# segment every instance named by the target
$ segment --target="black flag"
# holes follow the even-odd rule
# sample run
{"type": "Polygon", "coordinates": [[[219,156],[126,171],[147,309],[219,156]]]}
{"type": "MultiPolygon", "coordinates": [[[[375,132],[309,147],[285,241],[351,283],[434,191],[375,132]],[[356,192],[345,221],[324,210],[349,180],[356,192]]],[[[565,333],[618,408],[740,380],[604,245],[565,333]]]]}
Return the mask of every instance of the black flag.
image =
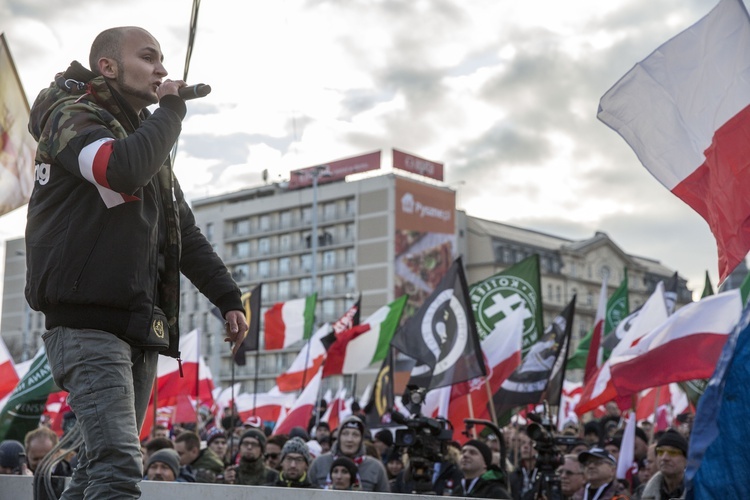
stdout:
{"type": "Polygon", "coordinates": [[[239,349],[235,355],[234,360],[237,365],[242,366],[246,365],[246,353],[249,351],[257,351],[259,347],[261,296],[261,283],[249,292],[243,294],[241,298],[248,326],[248,332],[239,349]]]}
{"type": "Polygon", "coordinates": [[[564,373],[564,364],[571,334],[575,305],[575,296],[566,307],[546,328],[540,340],[532,346],[521,364],[502,384],[500,390],[495,393],[493,399],[497,414],[500,415],[518,406],[541,403],[545,398],[559,401],[559,393],[564,373]]]}
{"type": "Polygon", "coordinates": [[[468,290],[461,259],[457,258],[437,287],[420,308],[394,335],[391,345],[403,353],[428,366],[431,371],[430,383],[427,390],[450,385],[486,375],[486,370],[469,297],[468,290]]]}

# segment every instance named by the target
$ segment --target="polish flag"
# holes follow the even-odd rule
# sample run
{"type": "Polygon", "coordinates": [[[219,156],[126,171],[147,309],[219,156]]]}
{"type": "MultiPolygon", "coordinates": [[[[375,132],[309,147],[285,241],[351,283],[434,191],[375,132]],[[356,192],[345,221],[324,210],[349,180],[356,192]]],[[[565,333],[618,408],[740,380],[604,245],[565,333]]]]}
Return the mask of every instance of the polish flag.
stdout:
{"type": "Polygon", "coordinates": [[[347,405],[346,388],[342,386],[337,392],[333,400],[329,403],[325,413],[320,420],[329,424],[330,429],[336,429],[341,421],[350,414],[351,414],[350,405],[347,405]]]}
{"type": "Polygon", "coordinates": [[[258,417],[264,422],[275,422],[279,419],[282,409],[289,406],[294,403],[295,399],[294,394],[280,392],[277,386],[266,393],[253,394],[245,393],[238,395],[235,399],[239,417],[243,422],[252,416],[258,417]]]}
{"type": "Polygon", "coordinates": [[[579,404],[575,408],[576,414],[581,415],[617,398],[618,393],[611,379],[611,365],[616,362],[618,356],[640,341],[643,337],[662,324],[667,320],[668,316],[663,282],[659,282],[655,290],[641,309],[622,339],[614,348],[610,357],[584,385],[579,404]]]}
{"type": "Polygon", "coordinates": [[[586,361],[584,376],[584,384],[591,379],[602,364],[602,359],[603,355],[601,343],[606,320],[607,298],[607,282],[608,276],[604,275],[600,291],[600,296],[596,314],[593,332],[586,361]]]}
{"type": "Polygon", "coordinates": [[[306,429],[317,402],[317,395],[322,376],[322,370],[319,370],[297,399],[292,407],[288,411],[284,417],[280,417],[274,429],[273,435],[284,434],[288,434],[292,428],[299,426],[306,429]]]}
{"type": "Polygon", "coordinates": [[[662,184],[696,211],[706,220],[717,241],[720,278],[722,282],[745,257],[750,249],[750,152],[750,80],[747,76],[750,65],[750,19],[742,0],[721,0],[709,14],[661,46],[622,77],[601,99],[597,117],[623,137],[649,172],[662,184]]]}
{"type": "MultiPolygon", "coordinates": [[[[181,335],[180,340],[181,364],[174,358],[166,356],[159,356],[157,368],[157,377],[156,382],[158,399],[156,403],[157,408],[166,407],[177,407],[180,396],[190,396],[194,402],[200,401],[201,405],[213,405],[213,394],[214,384],[210,370],[200,355],[200,334],[198,330],[194,330],[186,334],[181,335]]],[[[153,424],[154,393],[152,394],[141,434],[141,439],[147,438],[153,424]]]]}
{"type": "Polygon", "coordinates": [[[326,350],[324,345],[321,340],[329,334],[331,330],[330,324],[326,323],[314,333],[310,340],[305,345],[301,350],[288,369],[276,378],[276,383],[280,391],[285,392],[299,391],[303,388],[303,384],[309,383],[321,367],[326,357],[326,350]]]}
{"type": "Polygon", "coordinates": [[[612,382],[619,394],[633,394],[645,389],[680,381],[711,377],[728,336],[739,320],[742,309],[740,290],[730,290],[689,304],[678,310],[661,325],[642,337],[639,342],[610,358],[612,382]]]}
{"type": "Polygon", "coordinates": [[[571,382],[564,379],[558,416],[558,430],[562,430],[567,423],[578,423],[579,421],[578,417],[574,410],[580,400],[581,395],[583,391],[583,385],[580,383],[571,382]]]}
{"type": "Polygon", "coordinates": [[[3,339],[0,336],[0,399],[1,399],[10,394],[15,388],[20,380],[11,356],[3,339]]]}

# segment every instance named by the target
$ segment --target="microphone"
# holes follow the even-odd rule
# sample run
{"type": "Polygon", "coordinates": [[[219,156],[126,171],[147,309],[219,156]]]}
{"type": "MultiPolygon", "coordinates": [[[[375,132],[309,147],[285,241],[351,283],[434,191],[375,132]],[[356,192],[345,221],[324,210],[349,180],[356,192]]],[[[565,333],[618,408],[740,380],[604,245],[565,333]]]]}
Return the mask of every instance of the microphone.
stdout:
{"type": "Polygon", "coordinates": [[[178,90],[178,94],[182,99],[187,100],[203,97],[207,96],[211,91],[211,86],[203,84],[190,85],[192,86],[183,87],[178,90]]]}

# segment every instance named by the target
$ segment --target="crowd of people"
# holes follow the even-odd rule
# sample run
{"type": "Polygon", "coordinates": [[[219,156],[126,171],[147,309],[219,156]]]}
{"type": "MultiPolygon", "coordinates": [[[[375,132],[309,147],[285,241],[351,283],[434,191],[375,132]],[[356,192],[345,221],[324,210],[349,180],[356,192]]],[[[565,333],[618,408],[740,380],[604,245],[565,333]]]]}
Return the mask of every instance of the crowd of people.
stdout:
{"type": "MultiPolygon", "coordinates": [[[[361,414],[349,415],[334,429],[313,417],[308,428],[294,427],[288,435],[273,435],[271,427],[252,417],[243,422],[230,414],[220,422],[210,421],[196,432],[195,424],[168,426],[156,425],[142,445],[144,480],[361,491],[404,493],[427,493],[443,496],[529,500],[550,497],[550,482],[558,484],[563,498],[578,500],[631,499],[635,500],[683,498],[690,421],[681,417],[674,428],[656,432],[648,421],[642,421],[636,429],[632,453],[633,460],[623,478],[617,478],[618,461],[631,453],[622,453],[624,423],[615,406],[610,406],[611,413],[583,424],[571,423],[555,434],[553,454],[529,437],[525,425],[511,424],[502,429],[502,436],[481,432],[462,443],[452,440],[444,443],[440,460],[430,464],[428,490],[416,488],[412,466],[418,457],[410,456],[411,449],[394,443],[394,429],[368,429],[361,414]]],[[[25,443],[10,440],[0,443],[0,474],[33,474],[39,463],[58,441],[57,433],[41,425],[26,436],[25,443]]],[[[76,461],[75,450],[60,450],[67,455],[53,471],[56,476],[70,475],[76,461]]]]}

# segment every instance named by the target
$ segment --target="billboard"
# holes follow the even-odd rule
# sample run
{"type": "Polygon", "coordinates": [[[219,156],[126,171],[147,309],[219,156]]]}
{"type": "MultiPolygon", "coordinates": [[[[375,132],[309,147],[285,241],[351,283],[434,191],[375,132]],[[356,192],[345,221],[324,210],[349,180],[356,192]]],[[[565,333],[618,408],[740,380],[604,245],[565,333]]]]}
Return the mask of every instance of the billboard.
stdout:
{"type": "Polygon", "coordinates": [[[443,182],[443,164],[424,159],[410,154],[393,149],[392,152],[393,168],[395,168],[435,179],[443,182]]]}
{"type": "Polygon", "coordinates": [[[401,320],[410,317],[435,288],[450,267],[456,253],[455,220],[455,192],[449,190],[402,178],[396,177],[395,238],[395,298],[405,294],[410,295],[401,320]]]}
{"type": "Polygon", "coordinates": [[[346,176],[367,171],[379,169],[381,164],[381,151],[335,161],[324,164],[291,171],[288,189],[297,189],[312,186],[314,172],[318,169],[318,184],[321,184],[344,180],[346,176]]]}

